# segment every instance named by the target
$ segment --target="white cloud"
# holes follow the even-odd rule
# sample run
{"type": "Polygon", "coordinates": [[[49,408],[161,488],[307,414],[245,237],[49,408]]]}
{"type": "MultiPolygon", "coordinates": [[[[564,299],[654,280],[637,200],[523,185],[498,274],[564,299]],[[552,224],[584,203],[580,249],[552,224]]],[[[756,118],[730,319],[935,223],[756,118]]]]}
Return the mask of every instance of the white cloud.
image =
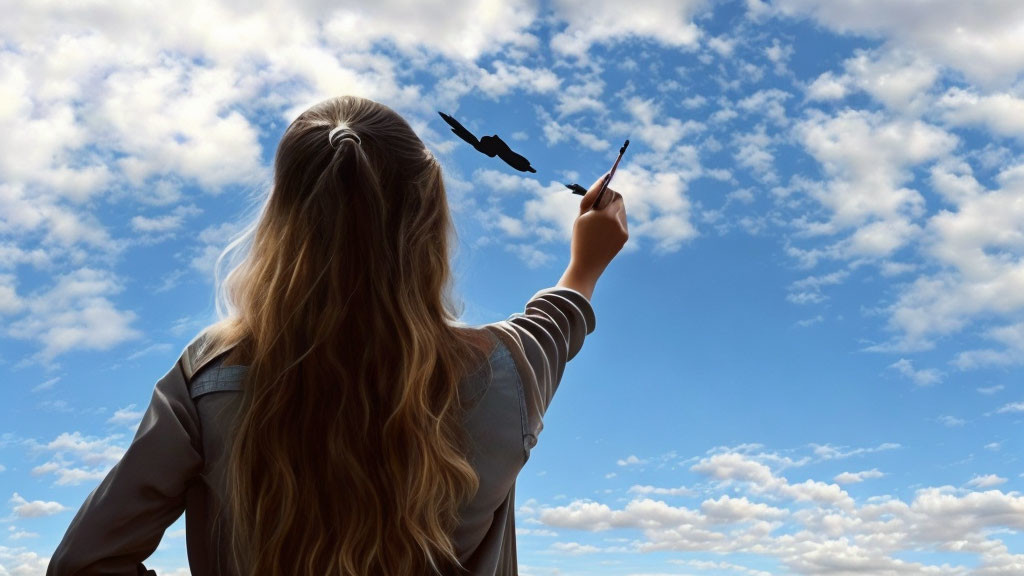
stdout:
{"type": "MultiPolygon", "coordinates": [[[[955,209],[939,211],[928,220],[922,250],[938,265],[935,272],[921,276],[904,287],[890,309],[889,327],[899,335],[897,344],[904,349],[920,349],[932,346],[934,338],[960,331],[976,318],[994,315],[996,319],[1013,319],[1024,307],[1024,265],[1017,255],[1024,246],[1024,206],[1018,201],[1024,182],[1015,166],[1002,171],[995,180],[1002,186],[995,190],[973,189],[958,196],[955,209]]],[[[985,332],[985,336],[1002,345],[1003,349],[986,349],[963,352],[954,362],[959,368],[966,369],[990,365],[1018,364],[1024,359],[1024,324],[999,324],[985,332]]]]}
{"type": "Polygon", "coordinates": [[[606,111],[607,106],[602,98],[605,83],[598,74],[582,74],[558,92],[556,110],[561,117],[588,111],[601,113],[606,111]]]}
{"type": "Polygon", "coordinates": [[[978,94],[975,90],[952,87],[937,101],[943,120],[954,126],[963,126],[982,127],[997,136],[1024,140],[1024,99],[1018,95],[1006,92],[998,92],[982,95],[978,94]]]}
{"type": "Polygon", "coordinates": [[[31,472],[36,476],[51,474],[56,476],[55,485],[76,485],[102,479],[113,465],[117,463],[126,451],[118,442],[123,436],[116,434],[101,438],[84,436],[78,431],[71,433],[62,433],[53,440],[45,444],[30,442],[32,452],[51,452],[51,459],[44,463],[33,468],[31,472]]]}
{"type": "Polygon", "coordinates": [[[137,359],[147,354],[154,352],[170,352],[174,347],[168,343],[155,343],[131,353],[125,359],[129,361],[137,359]]]}
{"type": "Polygon", "coordinates": [[[924,111],[931,104],[932,98],[927,94],[939,77],[939,69],[920,55],[900,50],[858,50],[854,56],[846,60],[843,65],[845,73],[837,77],[831,72],[822,73],[807,89],[807,97],[811,100],[835,100],[844,98],[851,91],[863,91],[892,110],[917,115],[924,111]]]}
{"type": "Polygon", "coordinates": [[[366,50],[374,40],[387,39],[406,51],[424,47],[452,58],[471,60],[512,47],[528,48],[537,46],[537,39],[526,31],[537,16],[534,3],[523,0],[487,0],[478,2],[466,0],[444,4],[442,9],[432,3],[410,3],[399,0],[387,0],[370,4],[361,4],[358,10],[340,10],[337,5],[322,2],[297,5],[308,19],[323,17],[328,21],[325,31],[334,42],[358,46],[366,50]]]}
{"type": "Polygon", "coordinates": [[[758,114],[763,116],[780,126],[786,126],[789,122],[786,112],[785,103],[792,95],[785,91],[772,88],[758,91],[738,101],[737,107],[749,114],[758,114]]]}
{"type": "Polygon", "coordinates": [[[765,126],[761,123],[753,132],[743,133],[737,133],[733,138],[733,142],[736,148],[734,158],[737,164],[751,170],[757,178],[768,184],[773,184],[779,180],[775,169],[774,140],[766,131],[765,126]]]}
{"type": "Polygon", "coordinates": [[[600,551],[600,549],[591,545],[586,545],[575,542],[557,542],[550,545],[550,550],[570,555],[578,555],[595,553],[600,551]]]}
{"type": "MultiPolygon", "coordinates": [[[[427,96],[404,75],[407,68],[448,67],[485,93],[498,96],[513,88],[547,94],[561,86],[554,72],[509,61],[492,62],[485,70],[473,62],[483,54],[500,53],[516,59],[515,49],[537,48],[537,38],[526,31],[537,15],[533,2],[505,1],[467,2],[437,10],[435,6],[387,0],[353,10],[319,3],[283,6],[239,16],[230,5],[189,1],[89,7],[43,3],[27,5],[0,24],[6,43],[0,54],[0,244],[0,269],[27,263],[59,272],[68,258],[80,270],[89,259],[104,258],[109,266],[134,240],[112,236],[124,226],[101,219],[97,199],[123,204],[130,215],[134,204],[170,207],[164,212],[136,211],[130,222],[132,231],[161,235],[179,230],[198,210],[183,191],[192,183],[204,194],[216,194],[232,186],[259,187],[268,184],[270,167],[262,159],[261,133],[276,130],[301,109],[329,94],[354,93],[384,101],[401,111],[428,111],[443,94],[427,96]],[[403,52],[405,61],[368,51],[383,39],[403,52]],[[184,22],[183,26],[165,26],[168,21],[184,22]],[[451,61],[431,60],[438,55],[451,61]]],[[[133,316],[99,294],[78,308],[6,323],[12,336],[44,340],[44,359],[78,348],[104,349],[138,334],[129,327],[133,316]],[[88,342],[78,335],[84,326],[94,333],[88,342]]],[[[0,282],[0,315],[24,311],[28,301],[7,282],[0,282]]],[[[208,271],[209,250],[197,258],[197,268],[208,271]]]]}
{"type": "Polygon", "coordinates": [[[627,4],[613,0],[555,0],[554,7],[556,17],[567,23],[566,29],[556,34],[551,41],[551,48],[558,54],[585,58],[592,44],[608,44],[639,36],[648,37],[670,47],[694,50],[701,36],[700,29],[691,19],[707,5],[706,0],[648,0],[627,4]]]}
{"type": "MultiPolygon", "coordinates": [[[[790,16],[809,16],[836,32],[883,38],[887,45],[920,54],[938,63],[960,71],[971,80],[988,85],[1003,85],[1014,82],[1024,67],[1024,46],[1019,41],[1024,15],[1024,5],[1014,0],[983,0],[979,2],[963,2],[959,0],[935,0],[927,3],[914,0],[875,0],[853,1],[818,0],[773,0],[770,7],[775,13],[790,16]]],[[[748,0],[748,8],[757,16],[769,11],[769,4],[755,0],[748,0]]]]}
{"type": "Polygon", "coordinates": [[[38,538],[39,534],[34,532],[30,532],[22,530],[14,530],[13,525],[9,528],[11,529],[8,535],[8,540],[12,541],[16,541],[31,538],[38,538]]]}
{"type": "Polygon", "coordinates": [[[954,427],[961,427],[966,424],[966,420],[956,417],[949,415],[943,415],[938,418],[938,421],[947,427],[953,428],[954,427]]]}
{"type": "MultiPolygon", "coordinates": [[[[791,483],[770,468],[741,453],[725,452],[701,460],[692,470],[724,482],[707,488],[713,492],[729,491],[691,506],[674,506],[646,498],[633,499],[620,508],[588,500],[575,500],[565,506],[534,506],[520,510],[523,521],[561,529],[608,533],[604,542],[622,542],[626,545],[595,546],[593,553],[617,551],[641,554],[657,551],[699,552],[734,558],[743,557],[779,563],[786,572],[817,576],[845,576],[854,574],[915,575],[921,574],[978,575],[1012,574],[1024,567],[1024,556],[1011,553],[999,538],[1000,532],[1014,533],[1024,528],[1024,498],[1013,492],[962,490],[947,486],[921,488],[904,500],[889,496],[875,496],[857,504],[836,485],[809,479],[801,483],[791,483]],[[951,563],[944,556],[954,549],[964,560],[951,563]],[[643,537],[631,537],[637,530],[643,537]],[[912,551],[914,560],[905,559],[912,551]]],[[[860,480],[882,476],[876,469],[839,475],[844,480],[860,480]]],[[[977,487],[1003,480],[999,478],[978,477],[977,487]]],[[[709,564],[694,567],[721,571],[709,564]]]]}
{"type": "Polygon", "coordinates": [[[471,63],[452,64],[454,70],[436,83],[435,90],[440,98],[454,106],[464,95],[482,93],[493,100],[497,100],[514,92],[519,91],[534,94],[548,94],[558,91],[563,81],[551,70],[544,68],[534,68],[499,60],[492,63],[493,71],[471,63]]]}
{"type": "MultiPolygon", "coordinates": [[[[21,248],[13,244],[4,242],[0,237],[0,269],[9,269],[14,268],[20,264],[28,264],[33,266],[38,269],[42,269],[48,266],[52,263],[51,254],[40,248],[35,248],[27,250],[21,248]]],[[[2,185],[0,185],[0,194],[2,194],[2,185]]]]}
{"type": "Polygon", "coordinates": [[[19,312],[26,306],[23,300],[17,293],[16,285],[17,281],[16,277],[10,274],[0,274],[0,316],[6,314],[11,315],[19,312]]]}
{"type": "Polygon", "coordinates": [[[1002,345],[1002,349],[979,349],[960,352],[952,363],[961,369],[965,370],[989,366],[1008,366],[1024,364],[1024,322],[1011,325],[995,327],[985,331],[984,336],[1002,345]]]}
{"type": "Polygon", "coordinates": [[[22,547],[14,548],[0,546],[0,575],[7,576],[37,576],[46,572],[50,557],[41,556],[35,552],[29,551],[22,547]]]}
{"type": "Polygon", "coordinates": [[[9,324],[6,331],[10,337],[38,341],[43,347],[37,357],[48,362],[58,355],[75,349],[106,350],[121,343],[141,336],[140,332],[131,326],[137,317],[134,312],[119,310],[108,298],[122,290],[121,282],[110,272],[88,268],[81,268],[68,274],[58,276],[56,284],[46,292],[26,297],[27,314],[9,324]]]}
{"type": "Polygon", "coordinates": [[[52,389],[55,384],[60,381],[61,377],[54,377],[43,382],[33,387],[31,390],[32,393],[36,393],[42,391],[52,389]]]}
{"type": "Polygon", "coordinates": [[[824,210],[826,220],[810,221],[807,213],[793,221],[798,230],[809,236],[832,235],[851,230],[848,236],[821,250],[821,254],[844,259],[880,259],[888,257],[920,235],[920,225],[915,222],[925,215],[925,201],[920,192],[906,186],[913,178],[914,168],[949,154],[957,143],[956,137],[936,127],[917,120],[891,119],[880,113],[848,109],[831,116],[814,110],[795,126],[795,134],[808,153],[820,163],[828,180],[820,184],[805,183],[799,187],[824,210]]]}
{"type": "Polygon", "coordinates": [[[5,254],[6,265],[11,265],[23,262],[40,266],[52,261],[57,255],[66,255],[79,261],[88,256],[79,245],[113,255],[120,253],[126,245],[123,241],[112,239],[108,231],[95,215],[72,206],[68,206],[59,199],[50,194],[29,192],[24,185],[17,183],[0,183],[0,233],[17,237],[35,238],[36,231],[43,232],[39,247],[15,247],[5,254]]]}
{"type": "Polygon", "coordinates": [[[914,370],[912,361],[902,358],[888,367],[894,369],[904,376],[912,381],[919,386],[930,386],[942,381],[944,377],[942,372],[934,368],[914,370]]]}
{"type": "Polygon", "coordinates": [[[975,488],[988,488],[1006,483],[1007,479],[993,474],[989,474],[987,475],[977,475],[967,482],[967,486],[975,488]]]}
{"type": "Polygon", "coordinates": [[[728,38],[724,36],[718,36],[708,39],[707,43],[709,48],[710,48],[720,56],[724,58],[728,58],[732,55],[738,40],[735,38],[728,38]]]}
{"type": "Polygon", "coordinates": [[[848,449],[844,447],[838,447],[828,444],[822,445],[812,444],[814,456],[822,460],[844,459],[851,457],[880,452],[900,449],[901,445],[897,443],[886,442],[873,447],[867,447],[848,449]]]}
{"type": "Polygon", "coordinates": [[[845,97],[849,91],[844,77],[836,77],[830,70],[823,73],[808,86],[806,90],[806,95],[809,100],[824,101],[839,100],[845,97]]]}
{"type": "Polygon", "coordinates": [[[827,298],[822,293],[822,287],[840,284],[845,281],[849,274],[848,270],[839,270],[834,272],[823,275],[806,277],[802,279],[795,281],[790,285],[787,300],[797,304],[818,303],[823,301],[827,298]]]}
{"type": "Polygon", "coordinates": [[[611,145],[608,141],[576,127],[569,123],[560,123],[551,118],[547,118],[542,128],[547,144],[550,146],[567,141],[575,145],[580,145],[591,150],[600,151],[608,149],[611,145]]]}
{"type": "Polygon", "coordinates": [[[839,484],[847,484],[860,483],[867,479],[873,479],[883,477],[885,474],[876,469],[872,469],[870,470],[855,472],[843,472],[834,477],[834,481],[839,484]]]}
{"type": "Polygon", "coordinates": [[[14,515],[19,518],[33,518],[47,516],[51,516],[69,509],[69,508],[54,501],[44,501],[40,500],[32,501],[28,501],[15,492],[9,501],[12,507],[14,515]]]}
{"type": "MultiPolygon", "coordinates": [[[[665,488],[646,485],[633,485],[627,491],[628,493],[643,494],[651,494],[671,496],[693,496],[697,494],[696,490],[682,486],[675,488],[665,488]]],[[[624,460],[619,460],[619,465],[623,465],[624,460]]],[[[606,477],[614,477],[614,473],[610,475],[606,475],[606,477]]],[[[635,458],[634,455],[629,458],[635,458]]]]}
{"type": "Polygon", "coordinates": [[[214,270],[217,259],[233,240],[242,232],[248,223],[240,220],[224,222],[204,228],[198,235],[199,244],[190,262],[191,268],[213,283],[214,270]]]}
{"type": "Polygon", "coordinates": [[[832,213],[832,222],[836,227],[861,226],[873,218],[884,220],[897,220],[920,214],[924,200],[917,191],[901,187],[913,177],[909,170],[917,165],[937,158],[951,151],[957,139],[938,128],[921,122],[886,118],[879,113],[856,110],[844,110],[833,117],[814,111],[797,126],[797,134],[807,151],[820,162],[825,173],[832,178],[828,186],[811,194],[832,213]]]}
{"type": "Polygon", "coordinates": [[[131,219],[131,224],[133,229],[138,232],[145,233],[153,233],[170,232],[179,229],[183,224],[186,217],[200,214],[203,211],[192,205],[179,205],[169,213],[160,216],[152,217],[148,217],[139,215],[135,216],[131,219]]]}
{"type": "Polygon", "coordinates": [[[701,503],[700,510],[706,517],[708,523],[715,524],[739,523],[757,520],[773,520],[782,518],[788,515],[787,511],[767,505],[763,503],[753,502],[744,497],[735,498],[728,495],[723,495],[716,499],[707,499],[701,503]]]}
{"type": "Polygon", "coordinates": [[[141,410],[134,410],[136,404],[131,404],[126,407],[118,409],[107,421],[108,423],[118,425],[129,425],[133,427],[138,424],[145,412],[141,410]]]}
{"type": "Polygon", "coordinates": [[[790,44],[782,44],[778,38],[772,38],[772,45],[764,49],[765,56],[774,64],[776,73],[781,75],[788,72],[786,66],[788,61],[794,53],[794,47],[790,44]]]}
{"type": "Polygon", "coordinates": [[[614,131],[630,134],[634,139],[644,143],[658,154],[668,155],[677,148],[676,144],[685,137],[703,131],[705,127],[702,123],[692,120],[682,121],[663,112],[661,107],[655,101],[634,96],[627,99],[623,105],[634,121],[628,123],[622,122],[611,123],[614,131]]]}
{"type": "MultiPolygon", "coordinates": [[[[690,203],[685,193],[687,181],[700,175],[695,148],[682,146],[677,149],[678,154],[666,163],[663,155],[638,153],[631,164],[621,164],[610,187],[614,190],[629,191],[623,195],[628,214],[630,239],[623,248],[624,253],[637,249],[636,239],[651,238],[656,252],[674,252],[698,233],[691,221],[690,203]]],[[[524,199],[522,216],[512,213],[503,205],[495,204],[476,213],[488,230],[504,231],[511,239],[534,239],[534,244],[512,243],[505,249],[514,252],[530,267],[545,266],[555,258],[539,246],[548,243],[568,244],[571,239],[574,222],[579,213],[580,197],[569,193],[561,182],[540,183],[533,178],[488,169],[474,171],[473,180],[490,194],[514,195],[524,199]]],[[[581,185],[588,188],[593,182],[583,181],[581,185]]]]}
{"type": "Polygon", "coordinates": [[[555,260],[555,256],[540,249],[534,246],[525,244],[506,244],[505,250],[514,254],[530,269],[540,268],[549,264],[555,260]]]}
{"type": "Polygon", "coordinates": [[[1011,413],[1024,413],[1024,402],[1011,402],[1013,403],[1008,403],[999,408],[996,413],[1000,414],[1011,413]]]}
{"type": "Polygon", "coordinates": [[[711,456],[703,459],[692,467],[693,471],[727,483],[738,482],[747,484],[754,494],[768,493],[797,501],[811,501],[824,505],[832,505],[844,508],[850,508],[854,503],[847,493],[837,486],[809,480],[802,483],[792,484],[784,478],[775,476],[768,466],[737,453],[725,453],[711,456]]]}

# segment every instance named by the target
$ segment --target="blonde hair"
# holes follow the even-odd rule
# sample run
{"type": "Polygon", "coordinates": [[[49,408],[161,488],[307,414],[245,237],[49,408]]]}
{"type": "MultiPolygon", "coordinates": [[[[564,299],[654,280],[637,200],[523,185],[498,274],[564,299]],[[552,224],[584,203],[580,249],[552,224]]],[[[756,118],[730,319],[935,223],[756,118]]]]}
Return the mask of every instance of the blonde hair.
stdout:
{"type": "Polygon", "coordinates": [[[283,134],[276,153],[272,189],[255,224],[247,232],[252,248],[218,286],[218,322],[205,329],[206,346],[197,364],[231,349],[224,363],[248,365],[230,451],[227,505],[234,563],[240,574],[285,575],[449,574],[461,568],[451,537],[461,504],[475,495],[480,480],[466,457],[468,444],[459,417],[464,408],[457,384],[484,361],[492,342],[483,331],[457,325],[458,312],[451,299],[450,248],[456,241],[440,165],[404,119],[388,107],[363,98],[344,96],[318,103],[297,117],[283,134]],[[339,125],[346,125],[358,138],[327,137],[339,125]]]}

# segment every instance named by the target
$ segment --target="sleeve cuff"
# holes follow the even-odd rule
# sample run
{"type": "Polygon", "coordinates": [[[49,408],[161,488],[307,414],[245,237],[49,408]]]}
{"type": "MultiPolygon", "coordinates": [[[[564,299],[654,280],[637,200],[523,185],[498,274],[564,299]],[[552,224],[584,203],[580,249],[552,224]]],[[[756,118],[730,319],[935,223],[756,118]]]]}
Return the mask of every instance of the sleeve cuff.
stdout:
{"type": "Polygon", "coordinates": [[[578,308],[581,313],[586,325],[586,334],[588,335],[594,332],[596,328],[596,315],[591,303],[582,293],[574,289],[562,286],[556,286],[543,289],[534,294],[531,298],[531,300],[546,294],[555,294],[565,298],[578,308]]]}

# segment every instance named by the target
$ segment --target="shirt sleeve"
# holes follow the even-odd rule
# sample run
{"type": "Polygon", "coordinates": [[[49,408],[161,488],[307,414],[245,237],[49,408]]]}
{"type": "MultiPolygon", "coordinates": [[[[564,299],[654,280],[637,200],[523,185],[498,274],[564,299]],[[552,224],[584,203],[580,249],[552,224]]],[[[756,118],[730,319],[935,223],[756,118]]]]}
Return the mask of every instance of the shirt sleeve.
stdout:
{"type": "Polygon", "coordinates": [[[596,329],[596,319],[592,305],[582,293],[566,287],[552,287],[538,291],[527,303],[524,312],[511,315],[508,319],[496,324],[505,342],[509,346],[515,359],[522,386],[524,409],[524,447],[527,459],[543,427],[543,418],[557,389],[567,364],[581,349],[586,336],[596,329]]]}
{"type": "Polygon", "coordinates": [[[127,451],[82,505],[49,562],[46,576],[62,576],[98,574],[135,576],[146,572],[142,563],[156,549],[167,527],[180,517],[186,506],[185,495],[190,482],[201,473],[203,465],[197,411],[189,396],[181,369],[176,362],[172,370],[156,383],[150,404],[127,451]]]}

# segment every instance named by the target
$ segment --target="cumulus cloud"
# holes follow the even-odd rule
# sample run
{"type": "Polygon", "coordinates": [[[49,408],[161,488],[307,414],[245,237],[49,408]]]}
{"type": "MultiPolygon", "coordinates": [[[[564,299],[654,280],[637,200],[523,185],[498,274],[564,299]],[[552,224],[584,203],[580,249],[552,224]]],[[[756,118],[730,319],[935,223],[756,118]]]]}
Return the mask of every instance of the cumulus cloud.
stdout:
{"type": "MultiPolygon", "coordinates": [[[[1024,498],[1014,492],[961,490],[948,486],[921,488],[904,500],[889,496],[876,496],[856,503],[836,485],[810,479],[793,484],[767,466],[739,452],[723,452],[702,459],[690,470],[726,484],[713,485],[707,489],[718,497],[701,497],[692,505],[674,506],[644,497],[633,499],[620,508],[589,500],[577,500],[562,506],[532,506],[521,514],[550,528],[608,533],[640,531],[642,539],[626,539],[625,551],[638,554],[656,551],[700,551],[732,558],[745,557],[776,560],[791,573],[808,575],[891,574],[1009,574],[1024,568],[1024,556],[1011,553],[998,537],[1002,530],[1018,531],[1024,528],[1024,498]],[[920,554],[923,550],[941,554],[953,550],[963,555],[963,563],[937,563],[920,554]],[[904,556],[914,550],[914,561],[904,556]]],[[[866,471],[840,474],[836,479],[851,482],[883,476],[876,468],[866,471]]],[[[971,481],[974,488],[990,487],[1006,479],[984,476],[971,481]]],[[[622,546],[599,547],[589,552],[602,552],[622,546]]]]}
{"type": "Polygon", "coordinates": [[[988,488],[1004,484],[1007,480],[1006,478],[1000,477],[994,474],[989,474],[985,475],[977,475],[967,482],[967,486],[975,488],[988,488]]]}
{"type": "Polygon", "coordinates": [[[0,546],[0,574],[15,576],[31,576],[41,574],[45,574],[49,561],[49,557],[41,556],[37,553],[26,549],[22,547],[11,548],[6,546],[0,546]]]}
{"type": "Polygon", "coordinates": [[[1024,413],[1024,402],[1011,402],[1013,403],[1008,403],[999,408],[996,412],[997,414],[1018,413],[1024,413]]]}
{"type": "Polygon", "coordinates": [[[738,101],[736,107],[747,113],[763,116],[772,122],[781,126],[786,126],[789,122],[786,110],[785,103],[792,95],[785,91],[775,88],[758,91],[738,101]]]}
{"type": "MultiPolygon", "coordinates": [[[[460,97],[440,82],[428,97],[420,85],[401,77],[407,64],[458,80],[460,88],[498,97],[516,90],[549,94],[561,85],[556,73],[519,62],[515,50],[536,49],[538,39],[527,30],[538,16],[534,2],[468,2],[438,11],[435,6],[388,0],[354,10],[314,2],[239,13],[224,3],[158,2],[143,5],[115,4],[104,7],[35,3],[0,24],[6,43],[0,54],[0,233],[0,269],[26,264],[58,270],[85,267],[90,259],[103,259],[106,269],[131,245],[166,240],[198,211],[189,195],[219,195],[228,190],[266,187],[269,175],[260,136],[294,117],[297,112],[328,94],[354,93],[388,102],[418,125],[417,112],[433,114],[434,103],[460,97]],[[144,234],[140,240],[118,237],[122,225],[103,218],[97,199],[125,203],[132,231],[144,234]],[[499,52],[510,58],[478,66],[476,59],[499,52]],[[398,50],[404,58],[377,50],[382,42],[398,50]],[[164,26],[168,20],[190,23],[185,26],[164,26]]],[[[128,317],[112,301],[96,301],[85,315],[103,321],[115,330],[125,327],[128,317]]],[[[26,307],[9,282],[0,282],[0,315],[17,313],[26,307]]],[[[88,343],[52,335],[41,354],[47,359],[88,343]]],[[[32,317],[17,325],[19,337],[38,337],[49,318],[32,317]]],[[[113,343],[102,328],[91,346],[102,349],[113,343]]],[[[82,316],[80,309],[51,310],[51,315],[82,316]]],[[[425,126],[422,131],[428,140],[437,134],[425,126]]]]}
{"type": "Polygon", "coordinates": [[[617,460],[617,466],[626,466],[644,464],[648,461],[645,459],[641,459],[635,455],[631,454],[628,458],[622,459],[617,460]]]}
{"type": "Polygon", "coordinates": [[[883,38],[887,45],[916,53],[960,72],[973,81],[992,86],[1006,85],[1016,80],[1024,67],[1024,48],[1019,41],[1020,25],[1024,17],[1024,5],[1014,0],[983,0],[979,2],[967,3],[956,0],[938,0],[930,2],[919,2],[915,0],[877,0],[855,1],[815,0],[774,0],[770,3],[759,0],[748,0],[748,6],[753,15],[760,17],[770,13],[793,17],[808,16],[825,26],[840,33],[883,38]]]}
{"type": "Polygon", "coordinates": [[[118,425],[129,425],[133,427],[138,424],[145,412],[142,410],[135,410],[136,404],[131,404],[126,407],[116,410],[112,416],[107,421],[108,423],[118,425]]]}
{"type": "Polygon", "coordinates": [[[923,215],[924,199],[918,191],[905,186],[913,177],[912,168],[949,154],[957,142],[957,138],[939,128],[922,122],[887,118],[881,113],[847,109],[833,116],[813,111],[795,127],[795,132],[807,152],[819,162],[828,179],[822,186],[813,187],[808,193],[825,209],[828,219],[819,226],[816,233],[834,234],[845,229],[854,229],[853,233],[843,244],[843,253],[849,256],[887,256],[908,242],[917,232],[913,221],[923,215]]]}
{"type": "Polygon", "coordinates": [[[124,435],[116,434],[101,438],[86,436],[77,431],[72,433],[62,433],[53,440],[44,444],[33,441],[29,442],[32,453],[49,453],[49,460],[32,468],[31,475],[38,476],[53,474],[56,478],[55,484],[60,486],[67,485],[78,485],[82,483],[101,480],[123,455],[126,449],[120,442],[124,435]]]}
{"type": "MultiPolygon", "coordinates": [[[[1018,167],[1011,167],[1000,172],[996,179],[999,187],[990,191],[979,185],[963,188],[964,192],[956,197],[956,207],[940,211],[929,219],[923,239],[923,249],[939,266],[935,272],[920,276],[902,290],[890,309],[889,326],[901,336],[896,345],[905,349],[919,349],[931,347],[935,338],[960,331],[974,319],[990,314],[1012,319],[1024,308],[1024,265],[1016,255],[1024,245],[1024,207],[1016,200],[1024,187],[1024,180],[1018,167]]],[[[985,335],[1003,347],[965,351],[954,363],[964,369],[982,366],[1019,363],[1024,356],[1024,330],[1018,322],[990,328],[985,335]]],[[[974,180],[969,172],[963,176],[974,180]]]]}
{"type": "Polygon", "coordinates": [[[16,491],[9,500],[14,514],[18,518],[33,518],[53,515],[69,509],[65,506],[57,502],[37,500],[33,501],[28,501],[17,493],[16,491]]]}
{"type": "MultiPolygon", "coordinates": [[[[666,488],[647,485],[632,485],[627,491],[628,493],[643,494],[650,494],[670,496],[692,496],[696,494],[696,490],[682,486],[675,488],[666,488]]],[[[624,460],[619,460],[620,464],[624,462],[624,460]]],[[[607,477],[613,477],[613,474],[607,477]]],[[[635,456],[630,457],[635,459],[635,456]]]]}
{"type": "Polygon", "coordinates": [[[547,118],[542,129],[545,139],[549,146],[565,142],[569,142],[580,145],[586,148],[597,151],[602,151],[612,147],[608,141],[577,127],[570,123],[560,123],[553,119],[547,118]]]}
{"type": "Polygon", "coordinates": [[[648,0],[638,3],[626,4],[612,0],[586,1],[582,0],[556,0],[554,7],[556,17],[566,23],[566,28],[551,39],[551,47],[556,53],[579,58],[586,58],[591,45],[612,43],[634,37],[649,37],[667,46],[693,50],[697,47],[702,32],[692,19],[708,4],[705,0],[648,0]]]}
{"type": "Polygon", "coordinates": [[[966,424],[966,420],[954,416],[948,415],[943,415],[938,418],[938,421],[944,425],[944,426],[952,428],[957,427],[961,427],[966,424]]]}
{"type": "Polygon", "coordinates": [[[931,368],[927,369],[914,369],[912,361],[904,358],[902,358],[888,367],[893,369],[919,386],[930,386],[939,382],[943,379],[943,373],[936,369],[931,368]]]}
{"type": "Polygon", "coordinates": [[[162,215],[149,217],[140,215],[134,216],[131,220],[131,227],[138,232],[145,233],[158,233],[171,232],[180,228],[183,224],[186,217],[196,215],[202,212],[199,208],[191,205],[179,205],[170,212],[162,215]]]}
{"type": "Polygon", "coordinates": [[[844,472],[835,476],[834,481],[839,484],[847,484],[860,483],[867,479],[873,479],[883,477],[883,473],[876,469],[872,469],[870,470],[855,472],[844,472]]]}
{"type": "Polygon", "coordinates": [[[703,124],[694,120],[683,121],[664,113],[661,107],[652,100],[634,96],[627,99],[624,105],[625,110],[631,115],[633,122],[627,123],[612,123],[612,128],[619,132],[630,134],[635,139],[644,143],[660,155],[667,155],[676,148],[676,143],[687,136],[701,132],[705,128],[703,124]]]}
{"type": "Polygon", "coordinates": [[[17,293],[16,285],[17,281],[16,277],[10,274],[0,274],[0,315],[9,315],[19,312],[24,308],[25,304],[23,300],[17,293]]]}
{"type": "Polygon", "coordinates": [[[601,551],[598,547],[582,544],[575,542],[555,542],[550,547],[551,550],[570,555],[576,555],[589,554],[601,551]]]}
{"type": "Polygon", "coordinates": [[[818,303],[823,301],[827,298],[822,292],[822,287],[841,284],[848,277],[849,273],[847,270],[839,270],[834,272],[822,275],[805,277],[792,283],[786,300],[798,304],[818,303]]]}
{"type": "Polygon", "coordinates": [[[745,133],[738,133],[733,136],[733,141],[735,148],[734,158],[738,165],[748,169],[760,180],[768,184],[774,184],[779,180],[775,167],[775,154],[774,149],[775,139],[767,133],[764,125],[758,125],[753,131],[745,133]]]}
{"type": "Polygon", "coordinates": [[[980,94],[976,90],[952,87],[945,92],[937,102],[944,120],[951,125],[960,126],[980,127],[997,136],[1024,141],[1024,99],[1020,95],[1009,92],[999,92],[980,94]]]}
{"type": "Polygon", "coordinates": [[[68,274],[59,276],[55,285],[48,290],[25,298],[27,314],[11,322],[6,329],[7,336],[39,342],[43,346],[37,357],[46,363],[58,355],[73,349],[105,350],[123,342],[142,336],[132,325],[138,316],[134,312],[120,310],[109,298],[123,290],[120,280],[110,272],[88,268],[81,268],[68,274]]]}

